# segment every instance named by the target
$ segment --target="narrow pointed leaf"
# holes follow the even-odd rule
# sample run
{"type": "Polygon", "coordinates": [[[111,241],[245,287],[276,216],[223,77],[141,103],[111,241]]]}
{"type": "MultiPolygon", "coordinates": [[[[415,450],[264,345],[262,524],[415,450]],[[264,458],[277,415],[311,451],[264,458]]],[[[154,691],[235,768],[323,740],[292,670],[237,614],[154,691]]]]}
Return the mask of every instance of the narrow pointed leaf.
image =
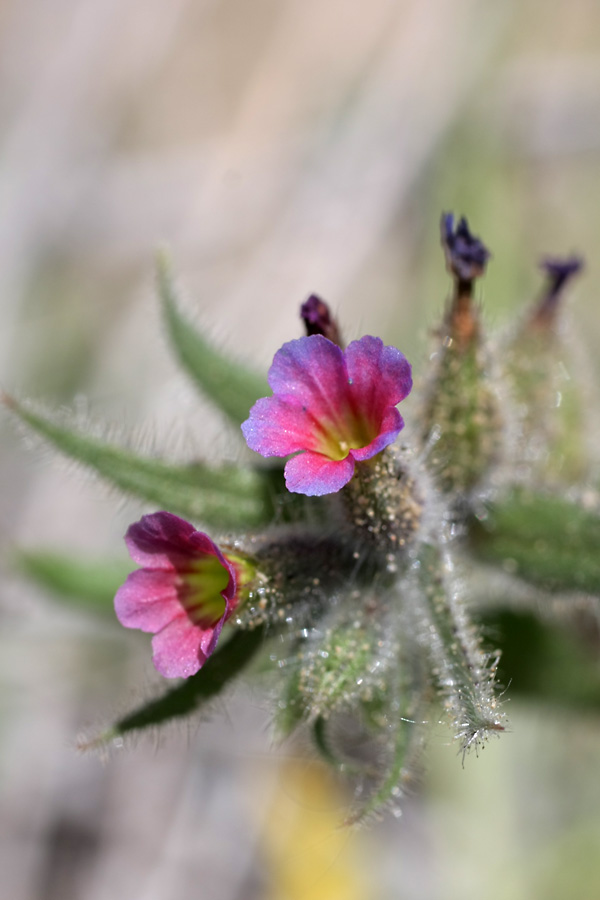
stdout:
{"type": "Polygon", "coordinates": [[[550,591],[578,590],[600,595],[600,516],[597,512],[585,509],[575,502],[553,495],[518,489],[491,506],[484,520],[473,520],[471,531],[471,549],[479,560],[497,564],[522,578],[550,591]]]}
{"type": "Polygon", "coordinates": [[[423,544],[415,571],[414,612],[420,619],[421,638],[430,658],[432,675],[463,752],[477,746],[491,734],[503,731],[505,727],[505,715],[500,711],[495,689],[498,654],[490,655],[483,651],[479,631],[467,616],[462,599],[456,592],[448,577],[443,555],[435,545],[423,544]]]}
{"type": "Polygon", "coordinates": [[[238,631],[212,655],[199,672],[182,683],[168,690],[161,696],[139,707],[120,719],[93,743],[101,743],[132,732],[163,724],[174,719],[186,717],[217,696],[250,662],[264,642],[264,632],[262,627],[251,630],[238,631]]]}
{"type": "Polygon", "coordinates": [[[84,560],[72,558],[62,554],[45,551],[18,551],[14,557],[14,566],[18,571],[65,603],[100,614],[110,614],[114,618],[113,602],[115,593],[132,569],[132,562],[125,560],[84,560]]]}
{"type": "Polygon", "coordinates": [[[33,411],[10,398],[9,405],[22,421],[64,454],[86,466],[123,491],[146,500],[175,513],[219,527],[234,528],[252,527],[268,520],[271,514],[271,489],[268,472],[263,474],[231,465],[214,468],[199,462],[187,465],[171,465],[159,459],[139,456],[129,450],[102,441],[94,437],[83,434],[63,423],[33,411]]]}
{"type": "Polygon", "coordinates": [[[172,278],[167,259],[161,253],[157,261],[157,282],[169,335],[179,361],[201,391],[206,396],[238,427],[248,417],[249,411],[258,398],[271,394],[266,378],[237,362],[227,353],[219,349],[193,326],[180,311],[172,278]]]}

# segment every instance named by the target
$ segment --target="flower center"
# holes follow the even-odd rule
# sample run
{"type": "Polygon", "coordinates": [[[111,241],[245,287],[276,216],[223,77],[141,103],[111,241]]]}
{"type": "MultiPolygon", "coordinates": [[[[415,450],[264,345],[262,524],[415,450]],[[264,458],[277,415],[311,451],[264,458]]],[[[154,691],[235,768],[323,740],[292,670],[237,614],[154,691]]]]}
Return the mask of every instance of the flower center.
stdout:
{"type": "Polygon", "coordinates": [[[328,423],[323,429],[323,448],[321,452],[329,458],[335,461],[345,459],[351,450],[366,447],[376,436],[376,430],[371,425],[366,418],[350,412],[344,418],[343,422],[328,423]]]}
{"type": "Polygon", "coordinates": [[[186,571],[181,573],[181,578],[178,591],[180,601],[191,621],[198,625],[209,626],[216,624],[223,616],[226,604],[221,592],[225,590],[229,582],[229,573],[216,556],[208,555],[196,561],[186,571]]]}

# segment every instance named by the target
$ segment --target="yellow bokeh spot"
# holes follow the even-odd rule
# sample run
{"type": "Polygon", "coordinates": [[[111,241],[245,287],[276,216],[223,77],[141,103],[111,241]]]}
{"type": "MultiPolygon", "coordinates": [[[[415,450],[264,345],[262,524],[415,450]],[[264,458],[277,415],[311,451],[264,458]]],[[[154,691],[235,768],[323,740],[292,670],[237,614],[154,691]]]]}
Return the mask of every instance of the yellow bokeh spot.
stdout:
{"type": "Polygon", "coordinates": [[[263,840],[265,853],[270,863],[271,878],[265,900],[370,900],[372,893],[368,890],[364,868],[360,863],[360,855],[357,850],[362,834],[341,825],[348,813],[348,797],[342,793],[332,774],[321,764],[305,760],[283,762],[280,778],[267,816],[263,840]]]}

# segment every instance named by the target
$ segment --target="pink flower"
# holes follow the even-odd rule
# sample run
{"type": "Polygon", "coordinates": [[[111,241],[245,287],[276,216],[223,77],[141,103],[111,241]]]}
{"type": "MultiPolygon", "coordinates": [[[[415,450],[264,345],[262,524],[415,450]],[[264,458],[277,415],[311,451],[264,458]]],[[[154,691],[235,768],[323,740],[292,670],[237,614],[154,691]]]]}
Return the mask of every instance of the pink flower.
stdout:
{"type": "Polygon", "coordinates": [[[251,578],[249,564],[240,558],[225,555],[206,534],[196,531],[191,524],[168,512],[157,512],[130,526],[125,538],[131,558],[143,567],[130,574],[115,596],[115,611],[120,623],[126,627],[153,633],[153,661],[157,670],[166,677],[189,677],[200,669],[214,650],[223,625],[232,614],[239,602],[239,588],[251,578]]]}
{"type": "Polygon", "coordinates": [[[288,342],[276,353],[267,378],[275,396],[260,399],[251,409],[249,417],[242,425],[242,431],[249,447],[266,457],[297,454],[285,464],[286,485],[290,491],[311,495],[321,495],[339,491],[354,476],[355,462],[370,459],[394,441],[405,423],[395,405],[408,395],[412,386],[410,365],[400,351],[369,335],[351,343],[345,351],[321,335],[313,335],[288,342]]]}

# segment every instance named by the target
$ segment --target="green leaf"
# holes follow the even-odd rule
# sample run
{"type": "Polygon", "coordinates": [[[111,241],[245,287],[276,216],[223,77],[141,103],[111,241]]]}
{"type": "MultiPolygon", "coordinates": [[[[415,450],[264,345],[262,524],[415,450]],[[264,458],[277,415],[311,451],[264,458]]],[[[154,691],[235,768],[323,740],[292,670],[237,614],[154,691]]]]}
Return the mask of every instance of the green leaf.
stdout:
{"type": "Polygon", "coordinates": [[[113,606],[114,594],[132,570],[132,562],[122,560],[86,560],[74,559],[61,554],[45,551],[26,551],[18,550],[13,559],[14,566],[18,571],[61,600],[77,607],[97,613],[111,613],[114,617],[113,606]]]}
{"type": "Polygon", "coordinates": [[[230,639],[216,650],[199,672],[157,698],[143,705],[121,718],[108,730],[99,737],[93,744],[102,743],[135,731],[141,731],[150,727],[161,725],[171,720],[188,716],[220,693],[230,681],[238,675],[250,662],[264,642],[264,631],[260,626],[252,630],[237,630],[230,639]]]}
{"type": "Polygon", "coordinates": [[[229,354],[217,348],[193,326],[180,311],[168,259],[160,253],[157,259],[157,282],[169,335],[179,361],[201,391],[206,396],[238,427],[248,417],[249,411],[258,398],[270,395],[271,391],[265,378],[232,359],[229,354]]]}
{"type": "Polygon", "coordinates": [[[23,422],[67,456],[83,464],[125,492],[144,499],[172,512],[219,527],[228,528],[252,527],[268,521],[272,515],[272,480],[268,470],[262,472],[247,470],[231,465],[215,468],[199,462],[186,465],[171,465],[159,459],[139,456],[130,451],[81,433],[45,415],[39,414],[9,398],[7,403],[23,422]]]}
{"type": "Polygon", "coordinates": [[[549,591],[577,590],[600,595],[600,517],[597,513],[583,508],[576,503],[551,494],[537,493],[524,489],[515,489],[501,500],[490,506],[488,515],[482,520],[473,519],[471,523],[471,550],[479,560],[500,565],[507,570],[549,591]]]}
{"type": "Polygon", "coordinates": [[[520,696],[526,699],[585,710],[600,710],[600,660],[597,646],[580,640],[573,631],[561,624],[543,620],[530,612],[518,612],[511,610],[489,612],[483,616],[484,628],[491,634],[501,650],[501,676],[511,696],[520,696]]]}

